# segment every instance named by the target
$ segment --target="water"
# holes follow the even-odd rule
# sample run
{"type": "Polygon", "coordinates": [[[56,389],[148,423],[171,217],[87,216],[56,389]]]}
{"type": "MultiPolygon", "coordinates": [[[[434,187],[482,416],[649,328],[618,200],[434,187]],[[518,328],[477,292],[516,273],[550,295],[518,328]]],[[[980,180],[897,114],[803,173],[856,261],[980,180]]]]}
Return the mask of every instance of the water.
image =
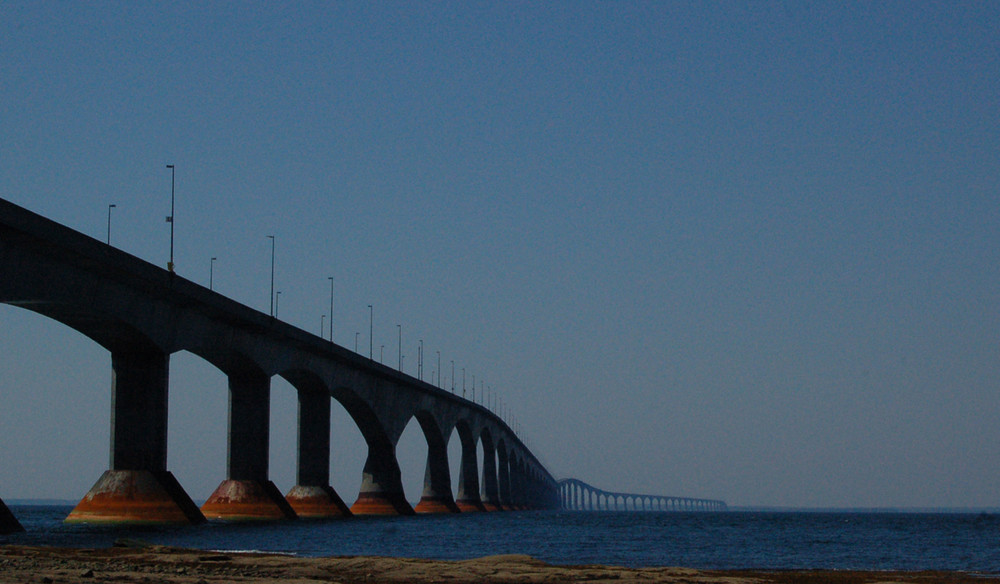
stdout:
{"type": "Polygon", "coordinates": [[[303,521],[255,524],[210,523],[192,527],[129,529],[62,524],[70,506],[9,506],[28,532],[0,537],[0,544],[48,545],[70,547],[108,547],[118,538],[133,538],[156,544],[215,550],[253,550],[309,556],[373,555],[441,559],[465,559],[498,554],[527,554],[554,564],[599,564],[633,566],[681,566],[706,569],[735,569],[948,570],[1000,574],[1000,514],[844,513],[789,512],[773,513],[730,512],[724,513],[533,512],[473,514],[454,516],[378,517],[316,522],[303,521]]]}

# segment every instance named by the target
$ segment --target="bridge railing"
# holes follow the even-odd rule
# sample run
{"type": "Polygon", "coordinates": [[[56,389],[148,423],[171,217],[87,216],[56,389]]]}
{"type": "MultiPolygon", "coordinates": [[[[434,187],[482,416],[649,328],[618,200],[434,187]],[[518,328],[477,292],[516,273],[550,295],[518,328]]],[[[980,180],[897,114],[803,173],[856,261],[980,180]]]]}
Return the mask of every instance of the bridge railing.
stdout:
{"type": "Polygon", "coordinates": [[[569,478],[558,481],[561,508],[565,510],[580,511],[696,511],[711,512],[728,511],[728,506],[724,501],[718,500],[675,496],[653,495],[606,491],[592,486],[578,479],[569,478]]]}

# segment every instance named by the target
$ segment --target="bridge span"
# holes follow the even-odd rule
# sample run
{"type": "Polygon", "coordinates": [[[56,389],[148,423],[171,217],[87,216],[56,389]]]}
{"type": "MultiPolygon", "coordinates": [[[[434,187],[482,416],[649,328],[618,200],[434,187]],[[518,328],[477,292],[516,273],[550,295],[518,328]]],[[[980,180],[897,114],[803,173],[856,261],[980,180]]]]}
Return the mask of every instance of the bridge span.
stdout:
{"type": "Polygon", "coordinates": [[[611,492],[598,489],[578,479],[569,478],[558,481],[561,509],[577,511],[727,511],[728,507],[724,501],[683,497],[611,492]]]}
{"type": "MultiPolygon", "coordinates": [[[[0,199],[0,302],[33,311],[79,331],[110,352],[112,369],[110,466],[66,519],[72,522],[195,523],[211,518],[238,520],[344,516],[351,514],[413,514],[559,507],[559,484],[502,419],[485,407],[379,363],[246,306],[120,250],[0,199]],[[185,350],[211,363],[228,377],[229,403],[226,478],[199,509],[167,468],[168,365],[171,354],[185,350]],[[270,379],[279,374],[296,389],[299,401],[296,485],[283,497],[268,476],[270,379]],[[349,508],[330,485],[330,399],[340,402],[363,434],[368,450],[357,500],[349,508]],[[428,447],[423,492],[415,508],[405,501],[395,446],[409,421],[416,417],[428,447]],[[446,441],[456,431],[462,447],[457,492],[452,493],[446,441]],[[478,446],[484,453],[479,477],[478,446]]],[[[0,533],[21,527],[0,500],[0,533]]]]}

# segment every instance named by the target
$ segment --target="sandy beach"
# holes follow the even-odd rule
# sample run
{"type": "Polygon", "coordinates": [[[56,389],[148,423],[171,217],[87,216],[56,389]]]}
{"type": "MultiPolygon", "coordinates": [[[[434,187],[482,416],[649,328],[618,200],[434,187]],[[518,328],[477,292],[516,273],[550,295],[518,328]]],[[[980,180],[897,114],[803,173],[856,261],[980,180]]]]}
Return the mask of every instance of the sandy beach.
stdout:
{"type": "Polygon", "coordinates": [[[599,566],[553,566],[526,556],[495,556],[463,561],[443,561],[374,557],[303,558],[280,555],[219,552],[150,546],[97,549],[70,549],[16,546],[0,546],[0,583],[61,583],[136,582],[193,584],[230,582],[251,583],[291,583],[336,582],[347,584],[414,583],[535,583],[612,582],[738,584],[810,582],[836,584],[898,583],[909,582],[924,584],[982,582],[982,575],[947,572],[863,572],[829,571],[805,572],[714,571],[679,568],[654,568],[634,569],[599,566]]]}

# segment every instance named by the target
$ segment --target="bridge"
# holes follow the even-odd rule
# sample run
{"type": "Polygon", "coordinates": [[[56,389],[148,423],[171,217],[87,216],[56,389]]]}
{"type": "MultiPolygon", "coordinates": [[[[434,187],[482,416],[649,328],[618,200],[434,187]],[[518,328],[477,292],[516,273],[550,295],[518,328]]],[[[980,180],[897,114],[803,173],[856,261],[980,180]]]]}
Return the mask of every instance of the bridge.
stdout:
{"type": "Polygon", "coordinates": [[[596,488],[580,480],[571,478],[558,481],[560,504],[563,509],[577,511],[726,511],[728,508],[725,501],[671,496],[647,495],[604,491],[596,488]]]}
{"type": "MultiPolygon", "coordinates": [[[[0,199],[0,302],[36,312],[76,330],[111,352],[112,373],[110,466],[67,517],[68,522],[154,523],[171,524],[198,523],[207,519],[250,520],[378,514],[446,513],[559,507],[559,487],[555,479],[502,419],[484,406],[438,388],[250,308],[120,250],[0,199]],[[226,478],[199,509],[167,468],[168,367],[171,354],[187,350],[225,373],[229,391],[226,478]],[[284,497],[268,478],[270,379],[277,374],[295,387],[299,404],[296,484],[284,497]],[[357,500],[349,508],[330,485],[330,399],[341,403],[364,437],[368,450],[357,500]],[[416,418],[428,446],[422,496],[414,508],[405,500],[395,446],[409,421],[416,418]],[[446,441],[455,431],[460,439],[461,451],[457,492],[453,494],[446,441]]],[[[0,534],[21,528],[9,510],[0,500],[0,534]]]]}

